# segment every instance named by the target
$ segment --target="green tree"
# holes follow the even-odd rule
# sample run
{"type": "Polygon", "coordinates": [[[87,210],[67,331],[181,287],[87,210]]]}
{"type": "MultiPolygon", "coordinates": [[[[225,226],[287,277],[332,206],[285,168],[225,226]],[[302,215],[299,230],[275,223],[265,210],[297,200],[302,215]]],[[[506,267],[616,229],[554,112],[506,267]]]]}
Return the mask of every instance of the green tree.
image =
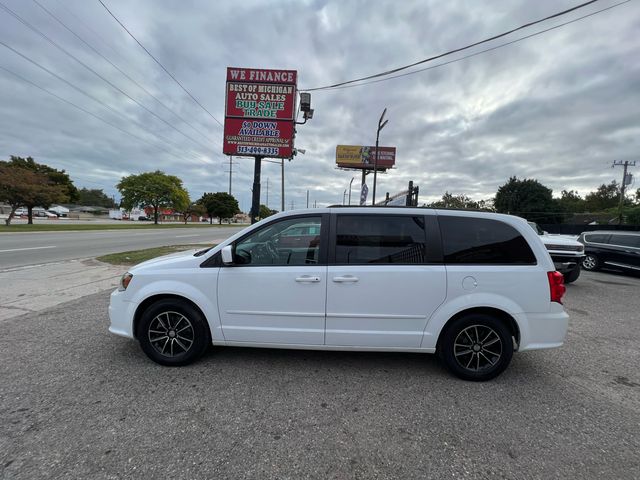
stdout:
{"type": "Polygon", "coordinates": [[[562,221],[560,206],[555,202],[552,196],[552,190],[533,179],[527,179],[519,180],[515,176],[510,178],[508,182],[500,187],[497,192],[495,197],[494,204],[496,211],[500,213],[509,213],[523,217],[531,221],[535,221],[541,223],[558,223],[562,221]]]}
{"type": "Polygon", "coordinates": [[[486,211],[493,212],[495,211],[494,202],[494,198],[489,198],[491,199],[482,199],[478,201],[478,209],[482,211],[486,211]]]}
{"type": "Polygon", "coordinates": [[[31,157],[24,158],[15,156],[11,156],[8,164],[23,171],[30,171],[41,177],[40,188],[30,196],[23,204],[28,209],[28,223],[33,224],[33,208],[39,206],[47,209],[51,204],[57,202],[61,203],[67,201],[72,202],[78,200],[78,192],[68,174],[63,170],[58,170],[47,165],[38,163],[31,157]]]}
{"type": "Polygon", "coordinates": [[[114,200],[110,197],[106,195],[102,189],[93,189],[81,188],[78,192],[78,204],[84,206],[98,206],[108,208],[112,208],[116,206],[114,200]]]}
{"type": "Polygon", "coordinates": [[[602,184],[597,190],[586,195],[585,200],[585,207],[588,212],[596,212],[619,206],[620,196],[620,185],[615,180],[608,184],[602,184]]]}
{"type": "Polygon", "coordinates": [[[18,207],[32,205],[44,205],[65,197],[61,187],[57,185],[51,184],[50,180],[46,175],[16,166],[9,162],[0,161],[0,201],[6,201],[11,207],[11,211],[4,223],[8,226],[13,218],[18,207]]]}
{"type": "Polygon", "coordinates": [[[447,191],[442,197],[441,200],[432,203],[428,205],[429,207],[438,208],[470,209],[475,210],[479,209],[479,203],[471,199],[466,195],[462,194],[454,195],[447,191]]]}
{"type": "Polygon", "coordinates": [[[152,206],[154,214],[154,223],[158,225],[158,210],[161,208],[171,208],[179,211],[189,204],[189,197],[187,192],[183,186],[182,180],[175,176],[166,174],[159,170],[152,172],[146,172],[136,175],[132,175],[122,178],[117,187],[122,197],[121,206],[128,210],[138,207],[152,206]]]}
{"type": "Polygon", "coordinates": [[[571,213],[581,213],[585,211],[585,200],[579,195],[577,191],[570,190],[570,191],[564,190],[561,193],[561,197],[557,201],[558,205],[560,206],[563,211],[571,213]]]}
{"type": "Polygon", "coordinates": [[[204,206],[197,202],[190,202],[187,206],[179,211],[182,214],[185,225],[187,224],[188,220],[192,215],[203,216],[206,212],[204,206]]]}
{"type": "Polygon", "coordinates": [[[628,208],[626,208],[623,213],[624,213],[624,218],[627,224],[634,225],[640,225],[640,205],[639,205],[628,208]]]}
{"type": "Polygon", "coordinates": [[[277,210],[274,210],[269,208],[265,205],[261,204],[259,210],[259,215],[260,219],[263,219],[275,214],[278,213],[277,210]]]}
{"type": "Polygon", "coordinates": [[[217,192],[215,193],[204,193],[202,197],[197,202],[204,207],[209,217],[210,223],[212,223],[213,217],[218,217],[220,225],[223,218],[230,218],[240,212],[239,206],[237,200],[231,195],[225,192],[217,192]]]}

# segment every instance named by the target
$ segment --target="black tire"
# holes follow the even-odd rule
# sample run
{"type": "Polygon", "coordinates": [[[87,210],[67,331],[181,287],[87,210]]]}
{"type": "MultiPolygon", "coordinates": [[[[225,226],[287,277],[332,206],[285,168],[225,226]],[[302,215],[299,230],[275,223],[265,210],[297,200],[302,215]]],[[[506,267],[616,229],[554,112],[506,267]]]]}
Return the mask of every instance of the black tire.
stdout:
{"type": "Polygon", "coordinates": [[[598,270],[601,266],[601,261],[597,255],[590,253],[585,256],[582,263],[582,268],[588,271],[593,271],[598,270]]]}
{"type": "Polygon", "coordinates": [[[510,331],[500,319],[484,314],[472,314],[458,318],[448,325],[439,342],[439,355],[450,372],[462,379],[472,381],[486,381],[494,378],[504,371],[510,363],[513,353],[513,343],[510,331]]]}
{"type": "Polygon", "coordinates": [[[564,283],[566,284],[571,283],[575,281],[579,278],[581,269],[580,270],[580,265],[576,265],[576,267],[572,270],[563,275],[564,277],[564,283]]]}
{"type": "Polygon", "coordinates": [[[199,358],[211,343],[208,324],[202,314],[188,302],[177,299],[164,299],[151,304],[142,315],[137,330],[137,337],[144,352],[150,359],[159,364],[167,366],[182,366],[190,364],[199,358]]]}

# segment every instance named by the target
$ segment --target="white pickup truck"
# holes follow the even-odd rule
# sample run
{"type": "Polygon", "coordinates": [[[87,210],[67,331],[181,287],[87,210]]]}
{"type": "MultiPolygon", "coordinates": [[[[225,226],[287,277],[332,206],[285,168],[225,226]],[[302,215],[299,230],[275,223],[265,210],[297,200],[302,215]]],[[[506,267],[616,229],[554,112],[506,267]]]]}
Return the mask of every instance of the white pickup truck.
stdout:
{"type": "Polygon", "coordinates": [[[582,260],[584,259],[584,245],[574,239],[560,235],[551,235],[544,231],[534,222],[528,222],[531,227],[539,234],[554,263],[556,270],[563,274],[565,283],[571,283],[578,279],[580,273],[582,260]]]}

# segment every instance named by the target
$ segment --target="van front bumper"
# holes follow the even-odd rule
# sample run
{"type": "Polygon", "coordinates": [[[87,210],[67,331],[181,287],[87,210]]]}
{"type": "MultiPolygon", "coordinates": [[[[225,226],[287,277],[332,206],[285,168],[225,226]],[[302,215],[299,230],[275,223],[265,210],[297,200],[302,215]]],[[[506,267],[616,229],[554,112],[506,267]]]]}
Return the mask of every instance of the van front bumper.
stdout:
{"type": "Polygon", "coordinates": [[[133,331],[133,320],[136,308],[136,304],[133,303],[124,299],[124,293],[116,289],[111,295],[108,310],[110,321],[109,332],[121,336],[129,338],[134,338],[133,331]]]}

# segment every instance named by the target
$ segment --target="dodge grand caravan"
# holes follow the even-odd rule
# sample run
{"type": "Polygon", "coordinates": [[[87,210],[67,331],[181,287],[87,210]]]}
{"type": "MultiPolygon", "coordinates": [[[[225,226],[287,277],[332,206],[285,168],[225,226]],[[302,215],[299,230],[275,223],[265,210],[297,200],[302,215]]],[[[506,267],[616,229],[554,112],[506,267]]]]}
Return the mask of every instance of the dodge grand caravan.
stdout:
{"type": "Polygon", "coordinates": [[[144,262],[123,275],[119,289],[112,293],[109,309],[112,333],[137,340],[148,357],[161,365],[178,366],[194,362],[209,345],[331,350],[392,351],[436,353],[452,373],[466,380],[489,380],[507,368],[514,352],[562,346],[569,321],[562,305],[565,286],[538,234],[521,218],[500,214],[418,208],[352,207],[290,211],[273,216],[241,231],[214,248],[176,254],[144,262]]]}

